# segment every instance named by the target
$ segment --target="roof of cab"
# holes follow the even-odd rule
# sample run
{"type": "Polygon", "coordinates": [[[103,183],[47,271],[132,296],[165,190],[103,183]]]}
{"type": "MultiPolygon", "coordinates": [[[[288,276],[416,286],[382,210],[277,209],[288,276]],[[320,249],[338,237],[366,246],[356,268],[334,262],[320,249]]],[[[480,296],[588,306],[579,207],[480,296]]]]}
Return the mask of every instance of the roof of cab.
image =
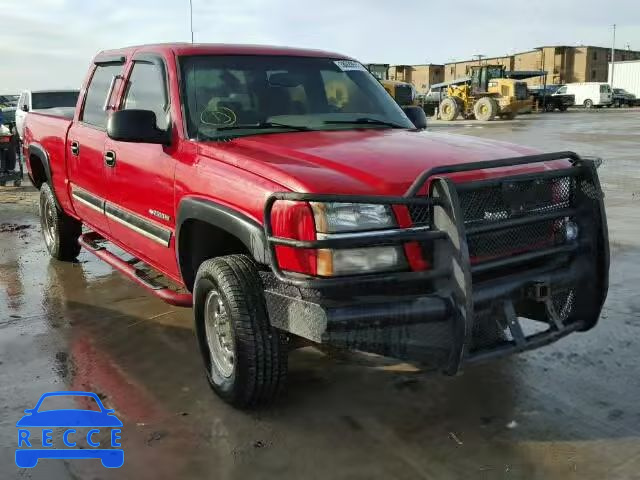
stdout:
{"type": "Polygon", "coordinates": [[[127,57],[132,55],[137,52],[153,52],[178,55],[259,55],[288,56],[307,57],[315,57],[354,60],[351,58],[341,54],[319,50],[274,46],[239,44],[212,44],[170,43],[164,44],[153,44],[133,46],[117,49],[101,51],[96,55],[96,59],[100,57],[122,56],[127,57]]]}

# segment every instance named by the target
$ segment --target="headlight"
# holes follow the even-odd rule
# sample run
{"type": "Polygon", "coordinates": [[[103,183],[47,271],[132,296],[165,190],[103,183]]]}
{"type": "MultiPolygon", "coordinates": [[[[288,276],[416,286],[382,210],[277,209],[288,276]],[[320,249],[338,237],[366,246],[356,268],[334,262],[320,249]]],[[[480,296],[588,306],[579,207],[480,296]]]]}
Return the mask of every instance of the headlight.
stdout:
{"type": "Polygon", "coordinates": [[[375,247],[351,249],[342,249],[330,250],[326,249],[318,251],[317,270],[318,275],[323,276],[333,276],[362,274],[378,272],[396,271],[407,268],[406,259],[402,247],[398,246],[385,246],[381,247],[375,247]]]}
{"type": "Polygon", "coordinates": [[[334,233],[353,232],[367,230],[376,230],[395,227],[396,223],[391,207],[387,205],[371,204],[337,203],[311,203],[314,215],[317,233],[334,233]]]}
{"type": "Polygon", "coordinates": [[[568,220],[564,222],[565,237],[568,242],[573,242],[578,238],[579,232],[579,228],[577,224],[572,221],[568,220]]]}

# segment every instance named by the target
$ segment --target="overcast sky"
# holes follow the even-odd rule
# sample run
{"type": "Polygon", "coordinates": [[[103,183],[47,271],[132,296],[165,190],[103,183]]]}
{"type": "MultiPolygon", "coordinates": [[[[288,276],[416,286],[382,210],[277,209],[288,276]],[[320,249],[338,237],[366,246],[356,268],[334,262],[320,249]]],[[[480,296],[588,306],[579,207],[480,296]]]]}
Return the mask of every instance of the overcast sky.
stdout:
{"type": "MultiPolygon", "coordinates": [[[[466,59],[476,54],[496,56],[553,44],[611,46],[612,23],[618,24],[616,45],[640,50],[640,0],[612,0],[601,2],[582,0],[527,0],[497,1],[467,0],[446,1],[410,0],[193,0],[195,40],[199,42],[247,43],[271,44],[318,48],[348,54],[366,62],[399,64],[438,63],[466,59]]],[[[79,87],[92,56],[101,49],[152,42],[189,41],[189,0],[0,0],[0,93],[16,92],[25,88],[58,88],[79,87]]]]}

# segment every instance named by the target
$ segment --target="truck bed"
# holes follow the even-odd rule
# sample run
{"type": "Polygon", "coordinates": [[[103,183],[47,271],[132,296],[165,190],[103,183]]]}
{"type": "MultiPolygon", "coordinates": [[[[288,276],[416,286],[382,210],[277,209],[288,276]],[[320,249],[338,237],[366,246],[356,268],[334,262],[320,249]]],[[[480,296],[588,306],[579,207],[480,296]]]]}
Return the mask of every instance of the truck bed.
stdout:
{"type": "Polygon", "coordinates": [[[73,119],[75,111],[75,107],[55,107],[53,108],[37,110],[34,110],[30,113],[36,113],[44,115],[65,118],[69,120],[73,119]]]}
{"type": "Polygon", "coordinates": [[[30,178],[34,178],[32,170],[31,157],[34,151],[39,150],[45,151],[48,159],[49,178],[53,188],[61,205],[70,207],[65,180],[67,176],[66,167],[66,145],[67,135],[72,123],[72,119],[65,116],[53,114],[48,112],[31,112],[26,116],[23,142],[24,148],[23,154],[26,160],[27,168],[30,178]]]}

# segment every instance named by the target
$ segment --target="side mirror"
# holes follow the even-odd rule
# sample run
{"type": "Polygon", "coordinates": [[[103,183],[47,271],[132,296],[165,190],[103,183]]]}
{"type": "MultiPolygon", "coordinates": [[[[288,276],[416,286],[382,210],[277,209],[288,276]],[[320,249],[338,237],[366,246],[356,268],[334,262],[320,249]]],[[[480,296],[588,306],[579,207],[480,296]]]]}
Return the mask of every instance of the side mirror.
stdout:
{"type": "Polygon", "coordinates": [[[170,130],[163,131],[157,128],[155,112],[148,110],[144,110],[132,109],[130,110],[122,110],[113,112],[110,116],[107,123],[107,135],[113,140],[138,143],[170,144],[170,130]]]}
{"type": "Polygon", "coordinates": [[[418,130],[423,130],[427,128],[427,117],[422,107],[416,106],[406,106],[402,108],[406,115],[418,130]]]}
{"type": "Polygon", "coordinates": [[[29,111],[29,107],[25,104],[23,105],[22,105],[21,109],[23,112],[27,112],[29,111]]]}

